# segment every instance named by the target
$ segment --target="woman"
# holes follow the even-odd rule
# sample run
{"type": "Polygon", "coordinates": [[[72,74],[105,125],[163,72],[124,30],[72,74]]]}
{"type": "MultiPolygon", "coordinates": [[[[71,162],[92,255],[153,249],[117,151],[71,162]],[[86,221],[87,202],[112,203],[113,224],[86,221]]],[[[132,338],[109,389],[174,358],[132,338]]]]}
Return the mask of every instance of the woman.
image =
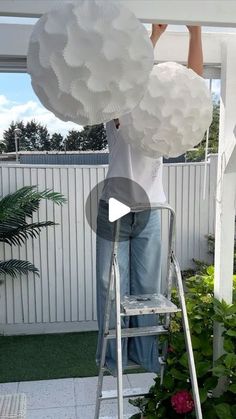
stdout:
{"type": "MultiPolygon", "coordinates": [[[[160,210],[156,209],[151,211],[147,219],[146,211],[136,212],[131,212],[122,217],[120,227],[122,238],[118,245],[118,260],[120,275],[120,283],[121,299],[126,295],[151,294],[160,292],[161,278],[161,247],[160,224],[160,210]]],[[[162,203],[166,201],[162,183],[162,158],[153,159],[144,155],[139,151],[126,144],[119,131],[120,121],[116,119],[107,123],[106,127],[108,144],[110,153],[109,166],[107,180],[115,178],[124,178],[132,181],[139,185],[146,193],[150,203],[162,203]]],[[[111,183],[108,190],[106,183],[100,200],[97,221],[97,312],[99,332],[97,345],[96,362],[99,366],[101,354],[101,348],[105,305],[112,251],[111,241],[113,237],[113,223],[108,222],[108,198],[114,196],[111,183]]],[[[149,371],[158,373],[160,368],[158,357],[158,345],[156,336],[122,338],[122,354],[123,370],[127,366],[129,359],[149,371]]],[[[188,67],[192,69],[201,76],[203,68],[203,62],[201,36],[201,28],[196,26],[188,26],[190,36],[188,62],[188,67]]],[[[132,327],[153,326],[157,323],[156,315],[122,317],[122,327],[132,327]]],[[[106,366],[114,376],[117,375],[116,364],[116,340],[108,340],[106,356],[106,366]]],[[[153,24],[151,38],[154,48],[161,35],[166,29],[167,25],[153,24]]],[[[110,328],[115,328],[115,312],[113,304],[110,319],[110,328]]],[[[127,196],[122,196],[126,192],[121,189],[119,198],[121,202],[127,203],[127,196]]],[[[132,196],[129,196],[132,202],[132,196]]]]}

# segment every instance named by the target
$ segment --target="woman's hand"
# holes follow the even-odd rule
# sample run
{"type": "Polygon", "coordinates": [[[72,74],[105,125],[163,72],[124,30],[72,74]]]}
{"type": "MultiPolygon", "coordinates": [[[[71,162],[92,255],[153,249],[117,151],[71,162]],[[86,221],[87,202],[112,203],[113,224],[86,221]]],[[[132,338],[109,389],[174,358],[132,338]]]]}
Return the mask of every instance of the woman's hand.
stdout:
{"type": "Polygon", "coordinates": [[[190,35],[195,36],[195,35],[197,36],[201,36],[201,26],[191,26],[187,25],[187,27],[189,31],[190,35]]]}
{"type": "Polygon", "coordinates": [[[168,25],[166,24],[152,24],[152,33],[150,38],[152,42],[154,47],[155,47],[156,44],[161,35],[164,33],[168,25]]]}
{"type": "Polygon", "coordinates": [[[152,32],[153,34],[157,34],[161,35],[166,29],[168,25],[166,24],[152,24],[152,32]]]}

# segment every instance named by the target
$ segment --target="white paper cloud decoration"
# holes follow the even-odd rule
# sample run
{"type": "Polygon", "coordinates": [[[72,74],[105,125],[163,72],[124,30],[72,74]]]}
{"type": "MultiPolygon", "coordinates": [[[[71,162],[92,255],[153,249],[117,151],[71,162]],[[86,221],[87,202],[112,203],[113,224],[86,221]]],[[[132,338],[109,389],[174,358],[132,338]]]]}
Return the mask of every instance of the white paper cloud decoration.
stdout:
{"type": "Polygon", "coordinates": [[[152,157],[176,157],[182,154],[200,142],[211,123],[213,109],[211,95],[203,78],[197,75],[194,71],[174,62],[168,62],[154,66],[150,78],[147,91],[138,106],[130,113],[120,118],[120,130],[123,137],[126,141],[143,152],[146,155],[152,157]]]}
{"type": "Polygon", "coordinates": [[[111,0],[77,0],[76,2],[68,3],[43,15],[36,24],[30,40],[27,62],[33,88],[43,105],[61,119],[65,121],[71,121],[84,125],[91,125],[108,121],[132,110],[139,102],[145,92],[154,60],[152,45],[146,30],[132,12],[117,1],[111,0]]]}

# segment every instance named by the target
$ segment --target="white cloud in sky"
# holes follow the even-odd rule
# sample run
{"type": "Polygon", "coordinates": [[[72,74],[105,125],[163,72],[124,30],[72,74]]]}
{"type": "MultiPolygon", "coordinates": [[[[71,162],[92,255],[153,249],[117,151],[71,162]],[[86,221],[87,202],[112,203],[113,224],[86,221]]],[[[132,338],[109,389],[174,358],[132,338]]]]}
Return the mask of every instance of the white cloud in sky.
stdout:
{"type": "MultiPolygon", "coordinates": [[[[51,134],[55,132],[60,133],[64,136],[66,136],[69,130],[73,129],[77,130],[81,130],[83,128],[79,125],[75,124],[71,122],[66,122],[62,121],[55,117],[53,113],[50,112],[45,108],[36,100],[30,100],[25,103],[19,103],[15,101],[10,100],[4,95],[0,95],[0,142],[3,137],[3,132],[9,127],[11,122],[22,121],[27,122],[33,120],[37,121],[46,126],[51,134]]],[[[215,94],[219,96],[220,90],[220,80],[213,80],[212,89],[215,94]]]]}
{"type": "Polygon", "coordinates": [[[9,100],[6,96],[0,94],[0,139],[4,138],[3,137],[3,133],[9,126],[12,121],[21,121],[27,122],[33,119],[42,124],[47,126],[48,129],[51,134],[55,132],[61,133],[64,137],[67,134],[68,130],[73,129],[80,130],[83,128],[79,125],[75,124],[71,122],[66,122],[62,121],[57,118],[50,112],[45,108],[37,102],[32,100],[26,102],[22,104],[9,100]]]}
{"type": "Polygon", "coordinates": [[[9,103],[9,101],[4,95],[0,95],[0,109],[9,103]]]}

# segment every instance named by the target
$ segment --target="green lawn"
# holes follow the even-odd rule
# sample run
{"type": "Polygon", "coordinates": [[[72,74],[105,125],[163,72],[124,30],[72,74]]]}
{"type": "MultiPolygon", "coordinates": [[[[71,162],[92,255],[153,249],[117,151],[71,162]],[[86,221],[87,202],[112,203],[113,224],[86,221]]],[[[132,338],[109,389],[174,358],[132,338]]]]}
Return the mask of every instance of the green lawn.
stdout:
{"type": "Polygon", "coordinates": [[[85,377],[97,375],[98,371],[95,362],[95,357],[97,337],[97,332],[81,332],[79,333],[47,334],[39,335],[9,336],[0,336],[0,382],[9,382],[33,380],[53,379],[71,377],[85,377]]]}

